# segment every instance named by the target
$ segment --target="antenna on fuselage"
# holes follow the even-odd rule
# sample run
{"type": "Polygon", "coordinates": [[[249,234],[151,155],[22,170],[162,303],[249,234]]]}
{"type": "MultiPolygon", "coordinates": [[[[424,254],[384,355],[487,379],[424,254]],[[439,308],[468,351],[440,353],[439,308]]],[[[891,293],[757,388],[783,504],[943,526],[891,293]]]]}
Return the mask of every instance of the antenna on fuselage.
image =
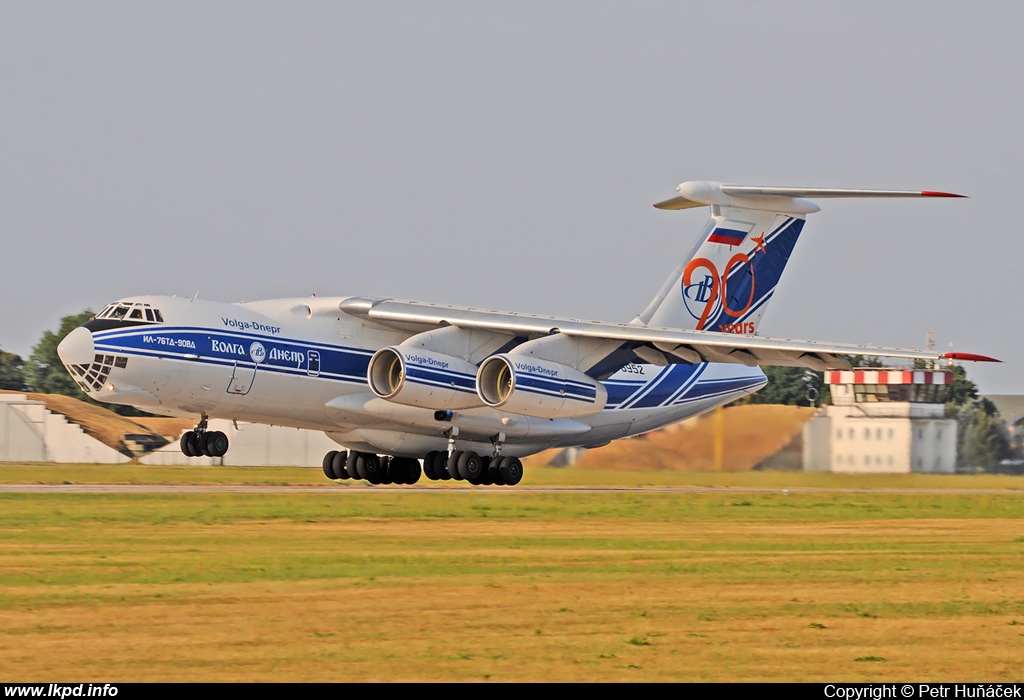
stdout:
{"type": "Polygon", "coordinates": [[[197,298],[200,292],[200,290],[197,290],[196,292],[190,300],[189,299],[190,303],[194,302],[197,298]]]}

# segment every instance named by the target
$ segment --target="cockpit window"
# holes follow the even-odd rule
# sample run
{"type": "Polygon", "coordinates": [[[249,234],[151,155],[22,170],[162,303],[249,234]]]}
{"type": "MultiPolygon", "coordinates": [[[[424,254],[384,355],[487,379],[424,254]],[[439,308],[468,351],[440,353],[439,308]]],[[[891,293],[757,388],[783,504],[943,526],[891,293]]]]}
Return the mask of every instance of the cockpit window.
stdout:
{"type": "Polygon", "coordinates": [[[106,306],[95,318],[99,319],[129,320],[163,324],[164,320],[161,312],[157,309],[152,308],[150,304],[142,303],[120,302],[106,306]]]}

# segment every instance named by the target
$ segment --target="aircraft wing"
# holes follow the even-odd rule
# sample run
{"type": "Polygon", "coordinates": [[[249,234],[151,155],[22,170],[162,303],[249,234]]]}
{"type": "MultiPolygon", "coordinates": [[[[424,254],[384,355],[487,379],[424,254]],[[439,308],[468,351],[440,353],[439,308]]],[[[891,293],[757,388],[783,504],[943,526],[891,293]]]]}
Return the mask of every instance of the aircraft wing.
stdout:
{"type": "MultiPolygon", "coordinates": [[[[484,330],[531,339],[560,334],[565,337],[618,342],[631,351],[637,361],[660,365],[680,363],[717,362],[749,365],[802,366],[817,370],[837,370],[851,368],[844,355],[861,355],[937,361],[944,360],[999,361],[992,358],[964,353],[941,353],[927,350],[787,339],[707,331],[654,328],[637,325],[592,321],[394,300],[351,299],[341,303],[341,310],[384,324],[403,327],[444,326],[484,330]]],[[[627,355],[620,366],[632,361],[627,355]]]]}

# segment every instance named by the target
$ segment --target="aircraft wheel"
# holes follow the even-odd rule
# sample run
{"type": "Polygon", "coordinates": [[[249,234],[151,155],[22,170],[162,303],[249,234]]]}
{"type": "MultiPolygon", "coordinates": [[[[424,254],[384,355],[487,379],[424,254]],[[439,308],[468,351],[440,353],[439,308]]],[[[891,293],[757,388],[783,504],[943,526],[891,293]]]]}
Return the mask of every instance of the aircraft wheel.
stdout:
{"type": "Polygon", "coordinates": [[[493,485],[504,485],[500,471],[500,468],[508,458],[500,456],[493,460],[489,466],[488,473],[488,477],[493,485]]]}
{"type": "Polygon", "coordinates": [[[196,448],[199,455],[208,457],[213,456],[209,453],[209,449],[207,444],[210,433],[205,432],[204,433],[198,434],[196,438],[196,448]]]}
{"type": "Polygon", "coordinates": [[[349,474],[346,469],[346,464],[348,457],[347,451],[340,451],[336,452],[331,465],[332,472],[335,474],[335,478],[345,480],[350,478],[349,474]]]}
{"type": "Polygon", "coordinates": [[[396,484],[404,484],[404,458],[392,457],[389,462],[386,470],[390,481],[396,484]]]}
{"type": "Polygon", "coordinates": [[[502,483],[509,486],[515,486],[520,482],[523,476],[523,467],[521,461],[515,457],[510,457],[505,459],[503,463],[499,468],[499,473],[502,479],[502,483]]]}
{"type": "Polygon", "coordinates": [[[357,469],[361,474],[365,474],[364,478],[372,484],[377,484],[382,483],[382,477],[386,472],[379,456],[372,453],[363,453],[357,461],[357,469]]]}
{"type": "Polygon", "coordinates": [[[462,480],[464,477],[460,475],[458,468],[458,463],[464,453],[465,452],[455,450],[447,460],[446,465],[446,470],[450,477],[456,480],[462,480]]]}
{"type": "Polygon", "coordinates": [[[405,479],[404,483],[408,485],[412,485],[418,482],[421,476],[421,468],[418,460],[412,459],[408,459],[405,471],[405,479]]]}
{"type": "Polygon", "coordinates": [[[391,477],[396,484],[410,485],[415,483],[419,480],[421,473],[419,461],[414,459],[396,457],[391,459],[391,464],[389,470],[391,477]]]}
{"type": "Polygon", "coordinates": [[[431,451],[426,454],[423,459],[423,467],[422,472],[431,480],[436,480],[441,478],[436,474],[434,464],[439,453],[435,451],[431,451]]]}
{"type": "Polygon", "coordinates": [[[349,476],[353,480],[365,478],[358,473],[357,464],[359,453],[353,450],[348,452],[348,455],[345,461],[345,470],[349,476]]]}
{"type": "Polygon", "coordinates": [[[385,456],[380,458],[380,462],[381,466],[379,474],[379,481],[378,483],[386,485],[394,483],[400,483],[395,480],[391,469],[391,465],[396,458],[385,456]]]}
{"type": "Polygon", "coordinates": [[[333,480],[339,478],[334,474],[333,465],[334,458],[338,455],[338,451],[331,450],[324,456],[322,464],[323,472],[327,478],[333,480]]]}
{"type": "Polygon", "coordinates": [[[229,449],[229,442],[227,437],[223,432],[217,431],[206,433],[205,445],[208,455],[216,458],[223,457],[229,449]]]}
{"type": "Polygon", "coordinates": [[[460,476],[472,484],[478,484],[482,471],[483,464],[479,455],[474,451],[465,451],[459,459],[457,466],[460,476]]]}
{"type": "Polygon", "coordinates": [[[480,479],[479,480],[479,484],[484,485],[494,485],[494,479],[492,475],[491,465],[495,460],[489,457],[482,457],[483,466],[480,479]]]}
{"type": "Polygon", "coordinates": [[[352,453],[356,455],[355,464],[355,468],[358,478],[364,480],[368,480],[365,470],[364,461],[364,453],[352,453]]]}
{"type": "Polygon", "coordinates": [[[433,464],[433,467],[435,475],[438,479],[446,481],[452,478],[446,467],[448,456],[446,452],[438,452],[435,456],[433,464]]]}
{"type": "Polygon", "coordinates": [[[196,445],[196,433],[190,430],[182,435],[180,442],[180,447],[183,454],[188,457],[195,457],[200,455],[196,445]]]}

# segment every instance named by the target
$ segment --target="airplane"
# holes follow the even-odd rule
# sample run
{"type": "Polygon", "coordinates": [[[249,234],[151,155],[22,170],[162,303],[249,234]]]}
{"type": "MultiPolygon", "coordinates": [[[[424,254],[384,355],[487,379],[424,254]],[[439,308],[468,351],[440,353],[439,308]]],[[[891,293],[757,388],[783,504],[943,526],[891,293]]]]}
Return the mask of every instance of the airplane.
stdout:
{"type": "Polygon", "coordinates": [[[58,356],[82,390],[97,401],[131,405],[156,414],[198,417],[196,428],[181,435],[180,448],[187,457],[222,457],[229,448],[226,434],[206,429],[211,417],[324,431],[340,447],[325,454],[322,471],[332,480],[359,479],[375,484],[414,484],[424,475],[431,480],[464,480],[475,485],[517,485],[524,475],[521,458],[554,447],[596,447],[706,412],[763,388],[767,381],[759,365],[803,366],[813,370],[850,369],[846,354],[938,361],[998,361],[981,355],[773,338],[755,334],[809,214],[820,210],[810,199],[877,197],[961,197],[947,192],[739,186],[691,180],[678,186],[676,196],[653,205],[667,211],[709,206],[711,217],[649,304],[629,323],[590,321],[360,296],[294,298],[238,303],[160,296],[128,297],[112,303],[61,341],[58,356]]]}

